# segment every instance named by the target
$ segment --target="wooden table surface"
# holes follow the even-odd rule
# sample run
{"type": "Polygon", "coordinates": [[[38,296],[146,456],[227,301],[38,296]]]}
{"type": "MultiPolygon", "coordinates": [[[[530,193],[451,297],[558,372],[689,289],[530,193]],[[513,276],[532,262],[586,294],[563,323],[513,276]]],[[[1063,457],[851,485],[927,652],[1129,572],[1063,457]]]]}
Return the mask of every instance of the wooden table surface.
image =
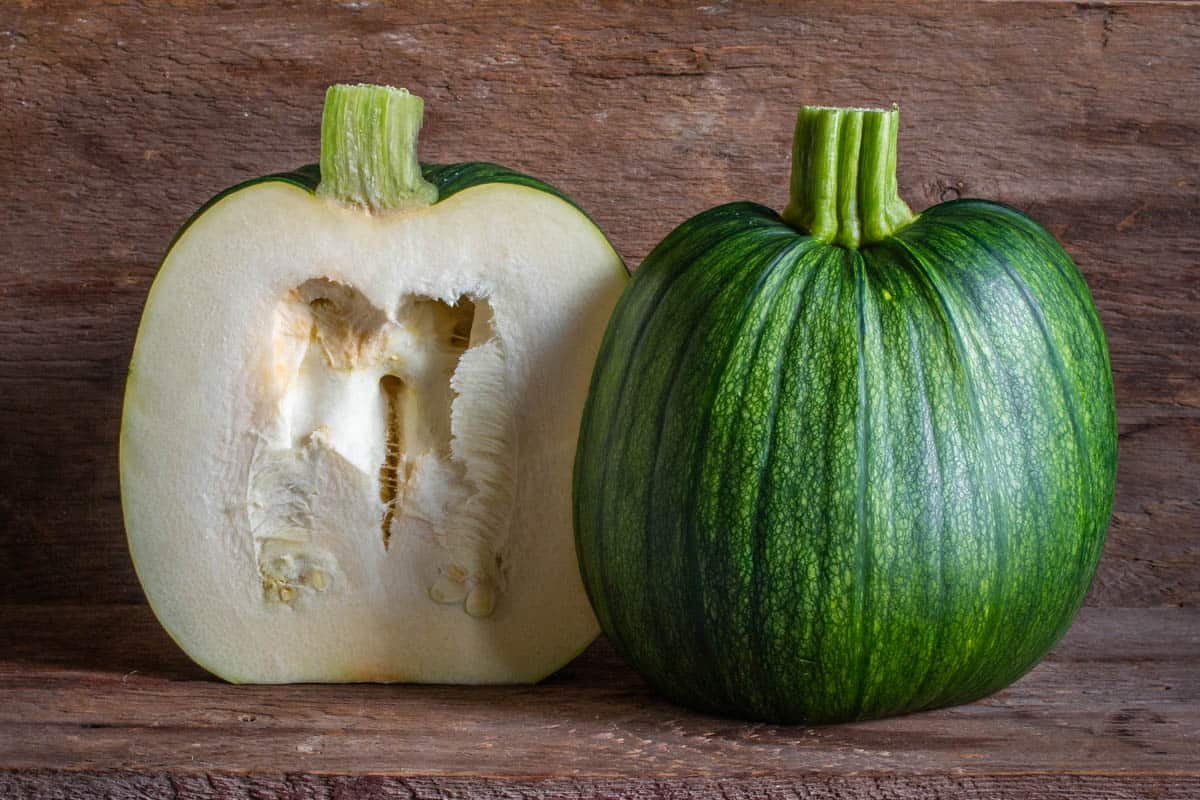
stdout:
{"type": "Polygon", "coordinates": [[[213,681],[173,646],[144,605],[30,606],[0,609],[0,740],[7,775],[0,770],[0,796],[100,796],[117,798],[257,796],[297,798],[422,797],[675,797],[691,791],[728,797],[761,797],[774,791],[805,797],[917,798],[943,792],[1033,798],[1154,796],[1160,798],[1200,796],[1200,609],[1086,609],[1055,653],[1016,685],[976,704],[856,725],[801,727],[748,724],[687,712],[660,699],[601,641],[566,669],[536,687],[321,686],[239,687],[213,681]]]}
{"type": "Polygon", "coordinates": [[[228,797],[676,796],[690,792],[734,796],[1200,797],[1200,4],[1193,2],[907,2],[631,4],[355,3],[7,3],[0,7],[0,245],[0,582],[0,797],[228,797]],[[901,191],[916,210],[956,196],[985,196],[1029,211],[1061,239],[1088,278],[1109,335],[1119,408],[1120,460],[1116,506],[1100,574],[1078,625],[1049,660],[1011,689],[976,705],[875,723],[828,728],[770,728],[689,714],[659,701],[600,644],[548,685],[526,689],[383,687],[230,688],[193,669],[152,621],[127,556],[120,514],[116,450],[124,375],[144,297],[166,244],[191,210],[229,183],[316,160],[321,98],[329,82],[359,80],[404,85],[426,99],[425,160],[495,160],[555,182],[594,216],[632,267],[678,221],[718,202],[750,198],[779,208],[786,196],[790,131],[799,103],[901,105],[901,191]]]}

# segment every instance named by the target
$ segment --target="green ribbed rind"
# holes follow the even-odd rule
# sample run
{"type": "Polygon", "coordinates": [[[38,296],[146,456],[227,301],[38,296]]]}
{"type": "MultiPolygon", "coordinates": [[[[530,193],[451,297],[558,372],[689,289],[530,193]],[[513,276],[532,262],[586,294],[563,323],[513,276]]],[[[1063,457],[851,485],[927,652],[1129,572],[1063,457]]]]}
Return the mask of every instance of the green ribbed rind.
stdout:
{"type": "Polygon", "coordinates": [[[1115,410],[1106,343],[1089,291],[1075,266],[1053,237],[1018,211],[978,200],[936,206],[884,243],[856,251],[825,245],[786,226],[773,211],[749,204],[724,205],[685,222],[645,260],[615,310],[597,362],[575,465],[575,520],[581,572],[602,626],[621,653],[667,697],[706,711],[783,722],[829,722],[871,718],[969,701],[1008,685],[1037,662],[1067,629],[1095,574],[1111,512],[1116,464],[1115,410]]]}

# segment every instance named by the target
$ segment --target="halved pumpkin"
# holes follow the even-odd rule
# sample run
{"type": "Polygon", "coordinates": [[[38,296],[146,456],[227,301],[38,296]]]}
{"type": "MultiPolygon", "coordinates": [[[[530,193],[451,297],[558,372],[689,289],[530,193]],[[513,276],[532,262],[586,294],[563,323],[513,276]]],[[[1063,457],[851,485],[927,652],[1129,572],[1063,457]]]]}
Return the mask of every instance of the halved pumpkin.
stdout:
{"type": "Polygon", "coordinates": [[[492,164],[419,166],[415,153],[422,101],[400,90],[364,86],[331,88],[323,123],[321,167],[262,178],[225,191],[197,213],[170,247],[147,301],[130,367],[121,436],[122,497],[131,553],[146,594],[164,627],[195,661],[225,679],[240,682],[342,681],[523,682],[538,680],[568,662],[599,631],[579,577],[571,528],[571,464],[589,377],[604,327],[628,273],[596,224],[554,188],[492,164]]]}

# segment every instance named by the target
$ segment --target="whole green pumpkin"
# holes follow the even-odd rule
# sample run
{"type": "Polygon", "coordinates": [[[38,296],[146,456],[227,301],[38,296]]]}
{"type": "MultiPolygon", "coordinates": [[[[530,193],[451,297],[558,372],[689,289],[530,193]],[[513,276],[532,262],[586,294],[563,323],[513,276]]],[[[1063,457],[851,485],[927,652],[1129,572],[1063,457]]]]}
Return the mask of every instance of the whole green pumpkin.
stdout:
{"type": "Polygon", "coordinates": [[[1115,406],[1105,337],[1088,288],[1072,260],[1047,231],[1015,209],[980,200],[955,200],[914,215],[899,197],[895,178],[897,111],[805,107],[798,115],[790,203],[782,216],[754,203],[731,203],[705,212],[679,226],[645,260],[620,300],[603,341],[581,429],[574,483],[575,526],[581,572],[601,625],[622,655],[668,698],[700,710],[778,722],[833,722],[872,718],[970,701],[1005,687],[1032,667],[1065,632],[1093,580],[1112,507],[1116,465],[1115,406]]]}

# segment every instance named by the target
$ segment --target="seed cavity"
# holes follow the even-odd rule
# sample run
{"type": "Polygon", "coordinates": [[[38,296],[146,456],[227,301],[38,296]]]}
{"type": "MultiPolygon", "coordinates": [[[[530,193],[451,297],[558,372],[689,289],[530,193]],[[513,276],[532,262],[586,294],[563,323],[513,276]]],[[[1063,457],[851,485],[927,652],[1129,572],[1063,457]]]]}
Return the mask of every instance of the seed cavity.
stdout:
{"type": "Polygon", "coordinates": [[[514,397],[508,357],[489,302],[483,296],[463,294],[450,301],[416,295],[401,296],[389,313],[353,287],[323,277],[298,285],[279,305],[273,334],[271,380],[276,392],[255,433],[261,440],[250,468],[248,502],[265,600],[299,608],[342,585],[342,572],[332,555],[339,537],[360,537],[364,532],[359,520],[370,518],[388,559],[404,560],[417,550],[438,553],[435,565],[421,566],[430,601],[460,608],[474,618],[493,614],[506,582],[505,557],[515,493],[514,397]],[[360,484],[373,486],[370,495],[340,496],[360,484]],[[357,471],[358,479],[336,477],[344,470],[357,471]]]}
{"type": "Polygon", "coordinates": [[[450,484],[463,484],[462,466],[453,464],[451,449],[451,410],[454,400],[451,378],[468,346],[476,308],[474,301],[464,297],[452,305],[426,298],[406,298],[397,311],[399,330],[390,337],[395,350],[386,354],[384,361],[390,372],[380,379],[386,448],[380,472],[380,496],[385,508],[381,523],[384,546],[389,546],[399,512],[401,528],[405,525],[405,505],[410,505],[420,522],[433,524],[446,514],[441,508],[426,508],[429,497],[414,497],[412,504],[404,502],[410,489],[423,488],[426,495],[437,493],[432,477],[450,484]],[[420,485],[414,478],[418,467],[424,471],[420,485]]]}
{"type": "Polygon", "coordinates": [[[377,359],[383,344],[381,333],[387,322],[387,316],[354,288],[325,278],[317,278],[305,282],[294,291],[295,301],[306,304],[312,320],[311,335],[323,352],[332,369],[351,369],[364,362],[377,359]]]}
{"type": "Polygon", "coordinates": [[[404,384],[396,375],[385,375],[380,381],[380,386],[384,399],[384,407],[386,438],[386,453],[379,477],[380,489],[380,498],[384,505],[385,511],[382,522],[382,535],[385,548],[390,544],[392,522],[395,516],[399,488],[408,482],[409,474],[401,474],[401,464],[403,456],[403,439],[402,396],[404,384]]]}

